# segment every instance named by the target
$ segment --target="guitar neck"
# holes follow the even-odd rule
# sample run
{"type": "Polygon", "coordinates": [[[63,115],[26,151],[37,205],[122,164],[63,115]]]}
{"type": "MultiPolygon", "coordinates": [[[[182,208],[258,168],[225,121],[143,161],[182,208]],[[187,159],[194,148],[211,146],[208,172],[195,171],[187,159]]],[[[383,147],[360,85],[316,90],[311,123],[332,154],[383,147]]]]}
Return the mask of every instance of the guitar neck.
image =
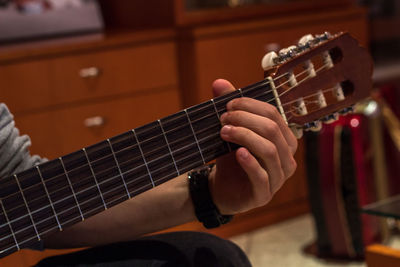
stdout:
{"type": "Polygon", "coordinates": [[[83,220],[165,182],[190,170],[206,163],[237,148],[237,145],[223,141],[219,134],[221,127],[219,118],[226,110],[226,104],[232,99],[245,96],[267,102],[276,105],[274,95],[270,88],[269,80],[265,79],[259,82],[223,96],[216,98],[111,138],[1,180],[0,185],[0,245],[1,257],[25,247],[30,246],[45,235],[55,232],[83,220]]]}

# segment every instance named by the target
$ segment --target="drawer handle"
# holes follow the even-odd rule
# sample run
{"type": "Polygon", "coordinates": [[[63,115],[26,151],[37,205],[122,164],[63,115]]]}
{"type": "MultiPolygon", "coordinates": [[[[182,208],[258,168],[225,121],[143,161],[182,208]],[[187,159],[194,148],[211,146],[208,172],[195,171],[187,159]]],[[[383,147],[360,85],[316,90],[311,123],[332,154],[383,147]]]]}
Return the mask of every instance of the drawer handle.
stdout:
{"type": "Polygon", "coordinates": [[[93,116],[95,117],[91,117],[84,120],[84,125],[88,128],[93,128],[103,126],[105,124],[105,120],[104,117],[100,116],[93,116]]]}
{"type": "Polygon", "coordinates": [[[89,68],[84,68],[79,71],[79,76],[82,78],[94,78],[100,76],[101,73],[100,68],[94,67],[87,67],[89,68]]]}

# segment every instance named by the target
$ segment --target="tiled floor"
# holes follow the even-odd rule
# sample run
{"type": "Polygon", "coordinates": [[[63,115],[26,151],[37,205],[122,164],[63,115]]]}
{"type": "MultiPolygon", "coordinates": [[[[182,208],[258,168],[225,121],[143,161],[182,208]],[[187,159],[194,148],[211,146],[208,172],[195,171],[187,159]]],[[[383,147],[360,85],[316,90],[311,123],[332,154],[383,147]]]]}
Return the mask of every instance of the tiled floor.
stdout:
{"type": "Polygon", "coordinates": [[[237,244],[245,251],[254,267],[267,267],[271,266],[276,267],[320,267],[324,266],[335,267],[343,266],[350,267],[366,267],[365,263],[360,262],[340,263],[334,263],[325,261],[309,255],[304,254],[302,250],[304,246],[310,244],[314,239],[313,221],[311,215],[305,215],[284,222],[249,233],[232,238],[231,240],[237,244]]]}

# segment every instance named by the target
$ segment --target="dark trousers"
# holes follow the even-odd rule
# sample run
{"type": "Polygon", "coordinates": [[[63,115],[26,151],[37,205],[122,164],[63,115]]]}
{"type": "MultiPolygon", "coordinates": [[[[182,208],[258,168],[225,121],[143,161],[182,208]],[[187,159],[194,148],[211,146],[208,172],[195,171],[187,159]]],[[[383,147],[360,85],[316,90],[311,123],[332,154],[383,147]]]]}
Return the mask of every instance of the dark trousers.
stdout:
{"type": "Polygon", "coordinates": [[[108,267],[143,266],[162,267],[173,266],[193,266],[197,267],[228,266],[242,267],[252,266],[243,251],[235,244],[230,241],[205,233],[195,232],[175,232],[144,237],[133,241],[119,243],[92,248],[64,255],[56,256],[47,258],[39,262],[35,267],[60,266],[77,266],[81,267],[85,266],[108,267]]]}

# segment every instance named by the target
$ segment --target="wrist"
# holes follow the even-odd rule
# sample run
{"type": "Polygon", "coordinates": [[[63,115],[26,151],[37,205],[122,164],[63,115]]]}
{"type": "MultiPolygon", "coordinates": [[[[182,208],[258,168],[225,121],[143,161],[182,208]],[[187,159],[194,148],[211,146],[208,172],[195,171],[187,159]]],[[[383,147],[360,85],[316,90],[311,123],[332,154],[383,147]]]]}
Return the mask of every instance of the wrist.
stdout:
{"type": "Polygon", "coordinates": [[[189,180],[189,190],[193,203],[196,216],[199,221],[203,223],[206,228],[214,228],[229,222],[233,217],[232,215],[225,215],[220,212],[218,208],[215,204],[211,195],[210,190],[209,183],[210,175],[213,170],[212,165],[208,165],[189,172],[188,176],[189,180]]]}

